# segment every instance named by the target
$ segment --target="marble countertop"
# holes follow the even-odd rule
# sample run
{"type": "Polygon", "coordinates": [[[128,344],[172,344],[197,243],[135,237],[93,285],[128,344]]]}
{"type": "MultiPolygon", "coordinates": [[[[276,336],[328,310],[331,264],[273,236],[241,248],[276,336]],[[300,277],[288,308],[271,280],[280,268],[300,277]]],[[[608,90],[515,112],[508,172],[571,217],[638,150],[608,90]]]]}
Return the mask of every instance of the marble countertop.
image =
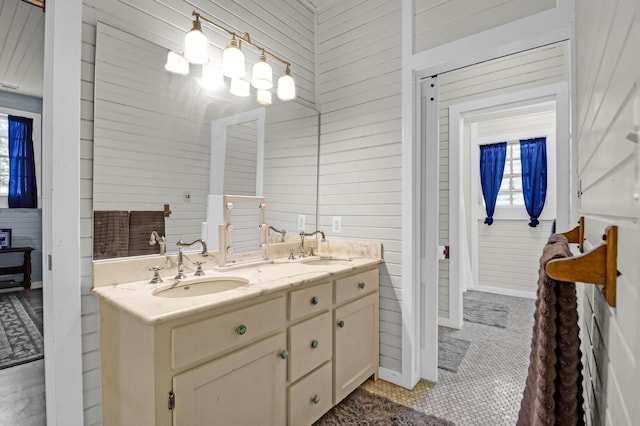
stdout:
{"type": "Polygon", "coordinates": [[[279,259],[241,268],[224,270],[206,270],[206,275],[197,277],[191,274],[187,279],[178,281],[165,278],[165,283],[153,284],[147,280],[97,287],[92,290],[102,300],[128,312],[146,323],[155,324],[184,316],[191,315],[263,295],[285,290],[309,283],[329,280],[337,275],[370,268],[383,262],[380,257],[348,258],[349,261],[315,265],[308,263],[310,259],[289,261],[285,259],[279,259]],[[208,278],[213,279],[225,277],[246,279],[249,283],[236,288],[217,293],[198,296],[173,298],[156,296],[153,293],[164,287],[179,286],[202,281],[208,278]]]}

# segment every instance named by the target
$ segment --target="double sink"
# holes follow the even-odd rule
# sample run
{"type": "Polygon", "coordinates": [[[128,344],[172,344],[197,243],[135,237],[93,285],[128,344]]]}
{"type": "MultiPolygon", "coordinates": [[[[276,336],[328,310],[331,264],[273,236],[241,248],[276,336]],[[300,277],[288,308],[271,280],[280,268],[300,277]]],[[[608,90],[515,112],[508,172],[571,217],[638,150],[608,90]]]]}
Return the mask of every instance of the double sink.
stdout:
{"type": "MultiPolygon", "coordinates": [[[[235,289],[249,284],[249,280],[241,277],[219,277],[199,277],[195,279],[181,280],[175,280],[162,284],[152,292],[153,296],[164,298],[183,298],[209,295],[223,292],[235,289]]],[[[343,266],[352,265],[351,259],[315,256],[290,261],[288,262],[312,266],[343,266]]]]}

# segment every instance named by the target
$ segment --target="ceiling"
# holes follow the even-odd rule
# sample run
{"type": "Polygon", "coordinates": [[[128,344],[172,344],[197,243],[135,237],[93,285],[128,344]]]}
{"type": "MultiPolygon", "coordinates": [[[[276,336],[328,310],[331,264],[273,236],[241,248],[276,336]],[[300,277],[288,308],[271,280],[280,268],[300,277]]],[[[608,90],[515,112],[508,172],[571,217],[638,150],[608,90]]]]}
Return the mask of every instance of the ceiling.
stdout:
{"type": "Polygon", "coordinates": [[[45,15],[43,9],[19,0],[0,0],[0,90],[13,93],[38,97],[42,98],[43,88],[44,31],[45,15]]]}

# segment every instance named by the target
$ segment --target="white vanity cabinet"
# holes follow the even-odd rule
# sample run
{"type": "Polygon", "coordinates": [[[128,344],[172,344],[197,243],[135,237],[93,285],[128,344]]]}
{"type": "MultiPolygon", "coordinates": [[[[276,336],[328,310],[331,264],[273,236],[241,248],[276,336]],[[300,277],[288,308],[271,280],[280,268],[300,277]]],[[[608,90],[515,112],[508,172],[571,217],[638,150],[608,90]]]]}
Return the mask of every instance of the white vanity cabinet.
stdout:
{"type": "Polygon", "coordinates": [[[366,269],[340,273],[299,286],[155,324],[147,323],[101,298],[101,338],[103,401],[103,421],[105,425],[193,426],[214,424],[229,425],[308,425],[315,421],[369,377],[377,375],[379,354],[378,343],[378,266],[366,269]]]}

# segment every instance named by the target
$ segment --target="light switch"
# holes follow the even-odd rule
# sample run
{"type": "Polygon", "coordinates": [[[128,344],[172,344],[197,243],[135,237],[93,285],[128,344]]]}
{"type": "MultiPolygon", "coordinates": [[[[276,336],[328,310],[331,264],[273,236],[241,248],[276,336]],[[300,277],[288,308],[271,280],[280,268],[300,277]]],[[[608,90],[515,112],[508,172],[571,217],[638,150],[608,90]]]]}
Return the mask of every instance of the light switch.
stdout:
{"type": "Polygon", "coordinates": [[[304,214],[300,214],[299,216],[298,214],[298,230],[303,231],[305,230],[306,222],[306,217],[304,214]]]}

